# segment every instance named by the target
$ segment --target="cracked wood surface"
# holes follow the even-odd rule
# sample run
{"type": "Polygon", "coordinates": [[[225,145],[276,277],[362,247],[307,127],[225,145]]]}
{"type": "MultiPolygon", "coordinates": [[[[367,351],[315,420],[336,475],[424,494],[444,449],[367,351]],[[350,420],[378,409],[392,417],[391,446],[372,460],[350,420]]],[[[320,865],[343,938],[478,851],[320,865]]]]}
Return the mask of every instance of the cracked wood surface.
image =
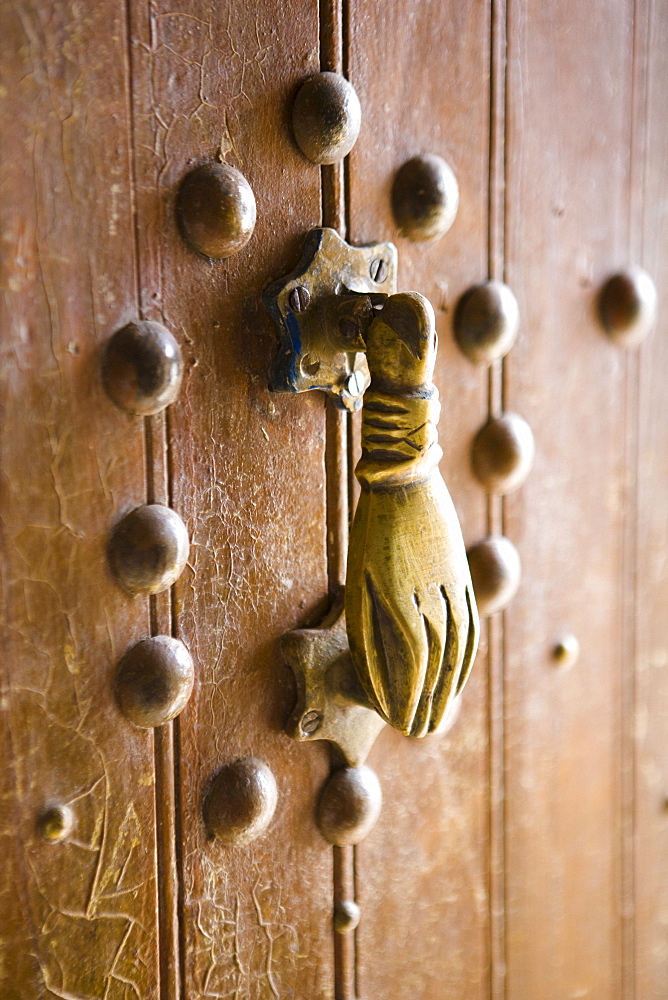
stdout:
{"type": "Polygon", "coordinates": [[[177,743],[185,993],[190,998],[332,996],[332,855],[314,825],[315,798],[328,769],[327,749],[295,746],[281,731],[295,698],[291,676],[280,655],[279,638],[285,630],[317,620],[324,607],[327,589],[325,519],[325,409],[321,395],[269,395],[266,377],[278,345],[271,320],[261,304],[261,288],[298,259],[304,232],[320,222],[320,173],[295,149],[287,123],[291,98],[303,78],[318,68],[318,5],[307,4],[298,16],[272,2],[215,4],[198,0],[177,7],[158,0],[149,5],[132,4],[132,66],[139,239],[144,307],[173,331],[184,347],[186,370],[180,401],[168,414],[172,502],[186,522],[191,538],[190,563],[176,589],[176,626],[197,664],[198,687],[179,721],[177,743]],[[196,254],[181,239],[174,216],[174,198],[181,179],[196,163],[219,158],[243,171],[257,199],[257,226],[248,246],[226,261],[214,263],[196,254]],[[202,801],[219,766],[248,753],[267,761],[278,782],[279,804],[268,832],[247,848],[226,848],[209,838],[202,819],[202,801]]]}
{"type": "MultiPolygon", "coordinates": [[[[298,258],[304,232],[321,222],[320,172],[295,150],[289,128],[290,102],[301,80],[319,67],[317,5],[196,1],[5,3],[2,10],[0,103],[3,260],[0,281],[3,336],[1,378],[3,657],[1,672],[0,995],[3,999],[176,1000],[181,958],[187,1000],[333,997],[332,853],[315,828],[313,807],[329,766],[324,747],[293,745],[281,732],[295,693],[277,644],[284,630],[317,621],[326,604],[325,408],[318,394],[284,398],[266,393],[267,370],[277,342],[259,290],[298,258]],[[170,597],[128,599],[106,574],[105,547],[110,525],[148,493],[183,515],[192,539],[191,559],[174,596],[175,628],[196,659],[197,690],[174,730],[176,803],[161,793],[157,846],[153,738],[122,720],[111,693],[115,663],[131,642],[171,626],[170,597]],[[187,374],[178,404],[147,426],[148,472],[143,423],[116,411],[99,386],[99,353],[109,334],[138,315],[166,323],[182,344],[187,374]],[[256,192],[259,222],[249,246],[227,262],[211,264],[185,247],[174,224],[174,193],[188,168],[217,157],[241,169],[256,192]],[[278,781],[280,806],[267,833],[248,848],[224,849],[208,838],[201,819],[203,796],[219,765],[249,752],[269,762],[278,781]],[[36,833],[38,815],[58,802],[71,806],[76,826],[64,844],[46,844],[36,833]],[[181,957],[164,941],[181,924],[181,957]],[[171,845],[180,885],[165,862],[171,845]],[[163,879],[160,922],[156,877],[163,879]]],[[[508,142],[504,164],[505,4],[399,3],[383,7],[357,0],[347,6],[349,74],[362,100],[365,122],[348,171],[351,242],[393,238],[400,248],[400,286],[426,293],[437,311],[445,475],[469,542],[501,524],[520,549],[525,579],[504,620],[489,626],[452,733],[417,744],[385,729],[371,755],[386,797],[378,826],[356,850],[355,884],[363,915],[357,936],[357,996],[436,1000],[589,997],[605,1000],[661,1000],[668,976],[666,761],[666,491],[665,319],[636,356],[622,355],[597,329],[593,306],[597,286],[614,267],[639,261],[665,286],[666,6],[625,1],[582,7],[526,0],[508,6],[508,142]],[[435,244],[413,244],[398,238],[388,206],[395,167],[418,152],[441,152],[460,182],[461,206],[453,229],[435,244]],[[489,379],[457,354],[451,335],[452,306],[467,285],[504,272],[523,312],[519,343],[489,379]],[[470,438],[505,394],[505,405],[528,418],[537,439],[536,466],[519,494],[488,504],[469,471],[470,438]],[[564,628],[580,636],[581,660],[569,673],[555,671],[549,652],[564,628]]],[[[158,737],[158,778],[169,793],[171,732],[158,737]]]]}
{"type": "Polygon", "coordinates": [[[148,634],[148,602],[125,597],[106,569],[105,546],[110,524],[145,495],[142,426],[117,410],[104,395],[98,374],[100,345],[135,312],[127,106],[127,59],[122,5],[2,4],[2,234],[5,242],[0,280],[2,317],[2,581],[5,606],[1,698],[3,744],[1,845],[4,869],[0,894],[0,994],[9,1000],[58,996],[70,1000],[133,1000],[155,996],[157,985],[153,738],[126,723],[115,705],[111,683],[117,659],[132,642],[148,634]],[[38,836],[36,822],[44,808],[67,804],[74,815],[73,833],[61,844],[48,844],[38,836]]]}

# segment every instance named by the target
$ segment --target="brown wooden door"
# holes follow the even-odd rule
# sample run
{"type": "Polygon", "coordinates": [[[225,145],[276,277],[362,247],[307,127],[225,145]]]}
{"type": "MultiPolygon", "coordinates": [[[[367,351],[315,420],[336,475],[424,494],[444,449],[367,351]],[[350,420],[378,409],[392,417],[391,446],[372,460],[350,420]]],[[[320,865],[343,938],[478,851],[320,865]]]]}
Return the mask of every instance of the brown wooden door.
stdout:
{"type": "Polygon", "coordinates": [[[668,995],[668,559],[668,344],[662,295],[668,273],[667,98],[668,6],[664,3],[431,0],[216,3],[206,0],[89,3],[10,0],[2,4],[1,159],[3,676],[1,997],[13,1000],[356,998],[440,1000],[664,1000],[668,995]],[[277,336],[260,298],[264,285],[293,267],[309,228],[333,225],[355,245],[389,238],[399,247],[399,286],[427,294],[437,313],[444,470],[469,545],[501,531],[515,544],[522,562],[521,588],[506,610],[488,618],[459,719],[446,735],[416,742],[383,730],[369,759],[383,786],[383,809],[375,829],[356,847],[330,848],[316,829],[314,804],[331,765],[326,744],[297,745],[283,733],[295,689],[278,647],[285,630],[320,620],[343,575],[359,423],[331,407],[318,392],[284,397],[266,389],[277,336]],[[115,331],[137,320],[159,321],[175,335],[184,357],[184,381],[174,405],[154,417],[130,416],[110,402],[100,378],[101,351],[115,331]],[[239,168],[256,194],[257,225],[248,246],[221,263],[198,256],[180,236],[174,209],[178,185],[195,165],[218,160],[239,168]],[[150,635],[172,635],[186,644],[195,664],[195,690],[179,718],[153,730],[135,727],[121,712],[113,688],[119,659],[137,642],[150,635]],[[130,597],[109,572],[109,535],[124,515],[147,502],[171,506],[191,537],[188,564],[170,592],[130,597]],[[341,71],[354,83],[364,111],[361,134],[345,165],[317,168],[298,151],[290,127],[290,105],[301,82],[321,68],[341,71]],[[249,754],[267,763],[276,778],[279,802],[269,830],[245,847],[226,847],[210,837],[202,818],[203,797],[221,766],[249,754]],[[403,161],[427,151],[445,157],[460,182],[460,208],[454,227],[438,241],[415,244],[399,235],[390,208],[391,181],[403,161]],[[451,328],[455,306],[466,289],[489,278],[507,282],[517,298],[522,319],[518,341],[503,361],[475,366],[457,349],[451,328]],[[537,457],[527,483],[506,498],[488,496],[470,470],[471,441],[488,416],[518,412],[533,428],[537,457]],[[638,349],[626,352],[604,334],[595,309],[606,277],[628,264],[643,265],[659,288],[659,324],[638,349]],[[333,901],[348,898],[362,907],[356,933],[332,932],[333,901]],[[581,654],[570,670],[560,669],[553,649],[572,634],[581,654]],[[63,830],[45,829],[44,815],[60,807],[63,830]]]}

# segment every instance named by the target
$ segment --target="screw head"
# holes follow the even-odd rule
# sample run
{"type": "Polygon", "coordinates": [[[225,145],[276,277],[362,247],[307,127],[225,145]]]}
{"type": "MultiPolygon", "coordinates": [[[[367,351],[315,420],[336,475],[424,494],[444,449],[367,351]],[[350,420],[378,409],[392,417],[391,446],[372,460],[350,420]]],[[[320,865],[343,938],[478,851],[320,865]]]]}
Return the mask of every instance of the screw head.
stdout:
{"type": "Polygon", "coordinates": [[[387,261],[383,258],[376,258],[371,262],[370,269],[370,277],[375,283],[382,284],[387,278],[389,270],[387,261]]]}
{"type": "Polygon", "coordinates": [[[310,292],[305,286],[295,286],[290,292],[288,298],[289,305],[293,312],[298,313],[304,312],[308,307],[310,303],[310,292]]]}
{"type": "Polygon", "coordinates": [[[348,377],[346,381],[346,390],[350,396],[356,397],[361,395],[363,393],[365,385],[365,379],[363,373],[355,369],[348,377]]]}
{"type": "Polygon", "coordinates": [[[303,716],[300,723],[302,731],[306,735],[310,735],[317,731],[320,726],[322,721],[320,713],[312,709],[303,716]]]}

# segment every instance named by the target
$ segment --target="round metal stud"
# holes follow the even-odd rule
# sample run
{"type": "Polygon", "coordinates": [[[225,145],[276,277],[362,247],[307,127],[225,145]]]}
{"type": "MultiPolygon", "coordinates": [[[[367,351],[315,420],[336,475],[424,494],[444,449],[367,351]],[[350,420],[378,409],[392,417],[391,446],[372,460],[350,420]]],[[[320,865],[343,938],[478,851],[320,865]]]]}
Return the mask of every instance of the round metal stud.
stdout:
{"type": "Polygon", "coordinates": [[[104,351],[102,366],[102,379],[107,394],[118,407],[132,414],[144,416],[158,413],[176,400],[181,385],[183,366],[180,348],[172,334],[163,326],[155,322],[142,321],[130,323],[115,333],[110,339],[104,351]]]}
{"type": "Polygon", "coordinates": [[[39,818],[37,826],[40,836],[49,843],[57,843],[63,841],[72,831],[74,824],[74,815],[70,807],[66,805],[57,805],[46,810],[39,818]]]}
{"type": "Polygon", "coordinates": [[[462,295],[455,311],[454,330],[456,341],[467,358],[475,363],[488,365],[506,355],[515,342],[519,327],[519,310],[516,298],[508,286],[498,281],[488,281],[472,287],[462,295]]]}
{"type": "Polygon", "coordinates": [[[116,679],[116,693],[120,708],[131,722],[142,728],[151,728],[162,725],[179,715],[185,706],[192,692],[194,680],[194,670],[191,656],[181,641],[168,636],[161,635],[144,639],[128,650],[119,663],[116,679]]]}
{"type": "Polygon", "coordinates": [[[340,934],[346,934],[355,930],[359,924],[361,913],[360,908],[357,903],[351,900],[345,900],[337,904],[334,911],[333,923],[335,931],[340,934]]]}
{"type": "Polygon", "coordinates": [[[580,649],[580,645],[578,639],[573,635],[567,635],[562,637],[553,649],[553,658],[556,666],[563,670],[568,669],[576,663],[579,657],[580,649]]]}
{"type": "Polygon", "coordinates": [[[503,536],[498,535],[487,537],[470,548],[467,552],[477,606],[481,617],[486,617],[505,608],[513,598],[518,589],[521,577],[521,563],[516,549],[510,540],[503,536]]]}
{"type": "Polygon", "coordinates": [[[382,805],[382,794],[379,781],[374,771],[366,765],[358,767],[344,767],[334,772],[323,788],[318,805],[317,820],[320,831],[327,841],[338,846],[357,844],[366,837],[377,821],[382,805]]]}
{"type": "Polygon", "coordinates": [[[450,229],[455,219],[459,204],[459,190],[455,176],[448,164],[438,155],[426,154],[413,158],[402,165],[395,177],[392,189],[392,210],[401,234],[416,242],[438,238],[450,229]]]}
{"type": "Polygon", "coordinates": [[[204,816],[208,829],[225,846],[243,846],[252,842],[266,830],[274,814],[278,797],[277,785],[273,774],[267,764],[254,757],[249,756],[227,764],[217,774],[205,799],[204,816]]]}
{"type": "Polygon", "coordinates": [[[182,233],[187,242],[202,255],[215,259],[225,259],[242,249],[251,238],[256,223],[256,204],[253,192],[246,178],[231,165],[218,163],[207,163],[196,168],[187,175],[182,182],[177,196],[177,214],[182,233]]]}
{"type": "Polygon", "coordinates": [[[180,576],[186,564],[189,553],[189,541],[186,528],[178,514],[166,506],[154,504],[136,508],[124,517],[114,528],[110,538],[108,552],[111,569],[120,584],[131,594],[152,594],[161,592],[171,586],[180,576]]]}
{"type": "Polygon", "coordinates": [[[524,419],[513,413],[506,413],[500,416],[492,418],[480,429],[473,441],[471,457],[473,472],[489,494],[504,495],[519,487],[526,479],[533,463],[534,453],[534,441],[531,429],[524,419]]]}
{"type": "Polygon", "coordinates": [[[655,324],[657,313],[657,293],[653,280],[647,272],[639,267],[631,267],[610,277],[601,290],[598,303],[600,320],[606,332],[619,345],[626,348],[633,348],[642,342],[655,324]]]}
{"type": "Polygon", "coordinates": [[[293,106],[292,121],[295,139],[303,154],[314,164],[333,164],[343,159],[353,148],[361,127],[361,109],[359,100],[353,86],[340,74],[332,72],[322,72],[305,81],[298,92],[293,106]]]}

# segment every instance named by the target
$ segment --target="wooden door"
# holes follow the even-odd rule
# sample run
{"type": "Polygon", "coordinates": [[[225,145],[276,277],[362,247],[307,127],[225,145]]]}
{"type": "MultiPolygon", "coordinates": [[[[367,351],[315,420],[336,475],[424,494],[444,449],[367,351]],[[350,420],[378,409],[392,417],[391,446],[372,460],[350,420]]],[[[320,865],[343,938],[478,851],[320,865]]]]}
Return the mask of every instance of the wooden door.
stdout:
{"type": "Polygon", "coordinates": [[[668,451],[666,322],[668,7],[665,3],[470,0],[273,2],[8,0],[1,6],[2,418],[3,727],[1,996],[10,1000],[361,998],[440,1000],[664,1000],[668,995],[668,646],[668,451]],[[459,718],[447,734],[417,742],[385,728],[368,759],[383,788],[383,809],[374,830],[356,847],[329,847],[316,828],[315,803],[331,767],[326,744],[297,745],[282,732],[296,693],[278,644],[285,630],[320,621],[343,577],[360,424],[313,393],[286,397],[266,388],[278,338],[260,297],[265,284],[293,268],[308,229],[335,226],[353,245],[391,239],[399,249],[399,286],[427,294],[437,313],[443,468],[468,544],[503,533],[520,553],[522,584],[506,610],[489,616],[459,718]],[[206,260],[183,239],[174,209],[180,183],[194,167],[219,161],[238,168],[254,191],[258,218],[251,241],[225,261],[206,260]],[[130,415],[111,401],[100,378],[103,351],[116,331],[139,321],[159,322],[174,335],[183,356],[183,382],[173,405],[153,416],[130,415]],[[110,570],[109,539],[128,512],[151,503],[173,508],[191,541],[187,564],[171,590],[130,596],[110,570]],[[179,639],[194,662],[194,691],[179,717],[155,728],[138,728],[118,708],[117,665],[136,643],[152,635],[179,639]],[[303,157],[292,136],[291,105],[301,82],[321,69],[340,71],[355,85],[364,115],[360,136],[345,163],[319,168],[303,157]],[[211,836],[202,816],[205,797],[221,767],[251,755],[268,765],[276,781],[279,802],[267,831],[245,846],[226,846],[211,836]],[[461,205],[452,229],[436,241],[414,242],[399,235],[391,208],[392,179],[405,161],[424,152],[443,156],[458,178],[461,205]],[[452,332],[456,306],[468,288],[488,280],[505,281],[520,304],[520,336],[505,359],[477,366],[460,352],[452,332]],[[489,417],[509,412],[520,414],[532,429],[537,452],[529,479],[507,498],[489,494],[471,472],[471,440],[489,417]],[[601,328],[596,303],[607,278],[630,264],[646,268],[659,292],[658,323],[639,347],[626,351],[601,328]],[[356,899],[362,915],[356,932],[334,932],[333,908],[356,899]],[[554,650],[574,636],[581,653],[568,670],[554,650]]]}

